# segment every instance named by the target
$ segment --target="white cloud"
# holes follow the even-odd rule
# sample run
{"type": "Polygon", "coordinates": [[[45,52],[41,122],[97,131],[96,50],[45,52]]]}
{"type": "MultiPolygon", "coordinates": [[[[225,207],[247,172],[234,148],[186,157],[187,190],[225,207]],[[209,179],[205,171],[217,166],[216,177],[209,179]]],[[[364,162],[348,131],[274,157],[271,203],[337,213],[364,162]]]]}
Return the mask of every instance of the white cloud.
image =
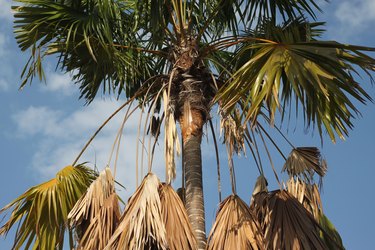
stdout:
{"type": "Polygon", "coordinates": [[[10,20],[12,19],[11,4],[11,0],[0,0],[0,7],[1,5],[0,12],[0,19],[10,20]]]}
{"type": "Polygon", "coordinates": [[[5,91],[9,90],[9,84],[5,79],[1,78],[0,79],[0,93],[1,91],[5,91]]]}
{"type": "Polygon", "coordinates": [[[57,92],[65,96],[68,96],[73,94],[77,92],[77,88],[73,83],[69,74],[67,73],[64,74],[55,72],[48,71],[47,74],[46,78],[47,80],[47,84],[43,85],[39,85],[42,91],[51,92],[57,92]]]}
{"type": "MultiPolygon", "coordinates": [[[[46,107],[31,107],[17,113],[13,117],[17,132],[22,138],[33,141],[33,147],[35,150],[31,162],[31,167],[40,175],[45,179],[53,177],[57,171],[67,165],[71,164],[89,138],[109,115],[120,106],[119,102],[114,102],[101,100],[95,101],[87,107],[83,107],[71,114],[66,114],[60,110],[56,110],[46,107]]],[[[137,130],[139,114],[135,113],[133,117],[127,123],[124,130],[118,163],[117,172],[117,180],[126,187],[125,196],[127,197],[135,190],[135,177],[137,130]]],[[[81,158],[79,162],[89,161],[92,167],[95,163],[99,170],[103,169],[108,162],[113,143],[123,118],[124,112],[115,117],[103,130],[92,143],[81,158]]],[[[154,166],[153,172],[157,173],[160,179],[164,180],[164,168],[162,148],[158,147],[155,153],[154,166]]],[[[144,159],[144,175],[147,171],[147,156],[144,159]]],[[[113,155],[111,167],[115,157],[113,155]]],[[[141,150],[139,153],[139,160],[141,155],[141,150]]]]}
{"type": "Polygon", "coordinates": [[[7,41],[6,36],[2,33],[0,33],[0,56],[4,56],[6,53],[6,48],[7,44],[6,46],[7,41]]]}
{"type": "Polygon", "coordinates": [[[336,19],[340,22],[343,28],[342,32],[349,33],[353,34],[372,26],[372,25],[375,20],[375,0],[352,0],[350,1],[340,1],[336,10],[334,14],[336,19]]]}
{"type": "Polygon", "coordinates": [[[31,136],[35,135],[44,136],[55,136],[60,133],[61,133],[59,123],[58,121],[61,117],[61,112],[52,110],[46,107],[38,107],[30,106],[30,107],[13,115],[13,119],[17,125],[17,134],[23,136],[31,136]]]}

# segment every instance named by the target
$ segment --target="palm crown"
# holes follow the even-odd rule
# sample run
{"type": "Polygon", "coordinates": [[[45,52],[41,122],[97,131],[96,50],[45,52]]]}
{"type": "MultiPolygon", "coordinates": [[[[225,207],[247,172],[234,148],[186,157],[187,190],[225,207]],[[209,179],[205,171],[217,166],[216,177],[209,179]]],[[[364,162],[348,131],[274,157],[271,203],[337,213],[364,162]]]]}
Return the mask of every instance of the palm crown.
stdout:
{"type": "MultiPolygon", "coordinates": [[[[262,123],[274,124],[278,116],[283,120],[294,108],[297,114],[302,114],[307,126],[316,126],[321,137],[326,131],[333,142],[337,136],[343,138],[352,126],[352,120],[359,112],[353,100],[363,103],[372,99],[362,88],[354,76],[361,71],[369,75],[375,68],[375,60],[364,52],[375,50],[367,47],[342,44],[332,41],[320,41],[320,36],[324,31],[321,27],[323,23],[314,21],[319,7],[315,0],[247,1],[243,0],[199,1],[167,0],[161,1],[71,0],[17,0],[21,5],[13,7],[15,12],[15,35],[20,48],[32,52],[24,69],[22,87],[35,77],[44,78],[42,63],[46,56],[55,54],[58,58],[57,65],[64,71],[72,72],[74,82],[79,85],[82,98],[90,103],[99,92],[125,95],[131,102],[137,98],[140,108],[149,107],[149,117],[146,122],[154,136],[158,137],[164,121],[167,185],[175,177],[174,154],[178,147],[175,120],[180,123],[183,142],[183,164],[186,186],[186,203],[187,213],[200,249],[205,247],[204,218],[200,150],[200,145],[203,125],[211,119],[210,111],[214,104],[218,106],[229,157],[244,148],[246,143],[252,151],[258,146],[254,140],[254,133],[269,136],[262,123]],[[203,220],[190,219],[202,216],[203,209],[203,220]],[[193,198],[188,193],[196,192],[193,198]]],[[[289,193],[282,191],[259,197],[254,194],[256,217],[235,194],[224,201],[218,213],[234,205],[243,217],[253,221],[248,230],[253,230],[257,244],[245,243],[252,248],[264,248],[263,239],[255,231],[267,231],[265,238],[274,237],[262,220],[262,215],[273,208],[270,204],[272,200],[291,200],[292,207],[304,214],[305,210],[294,203],[289,193]]],[[[315,172],[322,177],[325,171],[318,152],[310,148],[295,148],[284,167],[290,175],[294,190],[307,188],[307,194],[316,198],[315,187],[311,177],[315,172]]],[[[216,221],[212,234],[209,238],[209,247],[228,244],[214,241],[219,238],[214,235],[220,225],[216,221]]],[[[318,232],[308,244],[319,248],[323,246],[318,232]]],[[[109,242],[117,247],[127,237],[116,231],[117,238],[109,242]]],[[[304,202],[310,216],[319,205],[304,202]]],[[[313,223],[324,217],[318,214],[306,228],[320,228],[313,223]]],[[[137,206],[133,205],[125,211],[123,222],[127,220],[126,211],[136,211],[137,206]]],[[[161,249],[167,240],[160,236],[161,242],[154,243],[161,249]]],[[[276,246],[264,245],[268,247],[288,246],[288,241],[276,246]]],[[[143,197],[141,192],[133,200],[143,197]]],[[[268,192],[263,184],[262,192],[268,192]]],[[[163,193],[159,187],[155,192],[163,193]]],[[[302,204],[304,199],[298,198],[302,204]]],[[[302,229],[296,229],[300,234],[302,229]]]]}

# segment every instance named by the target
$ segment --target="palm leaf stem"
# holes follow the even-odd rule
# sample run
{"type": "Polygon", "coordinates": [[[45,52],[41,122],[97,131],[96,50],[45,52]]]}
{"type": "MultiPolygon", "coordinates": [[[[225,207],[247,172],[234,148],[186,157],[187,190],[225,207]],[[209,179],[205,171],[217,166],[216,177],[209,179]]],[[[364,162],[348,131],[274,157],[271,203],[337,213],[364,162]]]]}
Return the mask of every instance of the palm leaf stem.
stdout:
{"type": "Polygon", "coordinates": [[[281,150],[281,149],[270,135],[260,123],[257,123],[257,127],[259,127],[271,142],[280,154],[284,159],[285,160],[287,160],[287,157],[285,155],[281,150]]]}
{"type": "Polygon", "coordinates": [[[281,183],[276,170],[270,153],[268,148],[261,131],[260,131],[258,127],[256,127],[256,131],[257,130],[260,137],[262,141],[267,154],[269,160],[274,174],[280,188],[281,190],[282,188],[281,183]]]}
{"type": "Polygon", "coordinates": [[[250,150],[250,152],[251,152],[256,165],[260,175],[264,175],[263,167],[261,166],[261,162],[258,161],[261,159],[258,160],[256,155],[255,154],[254,150],[250,141],[247,137],[246,135],[245,140],[250,150]]]}
{"type": "Polygon", "coordinates": [[[212,134],[213,139],[214,143],[216,159],[217,166],[217,170],[218,188],[219,199],[220,203],[222,201],[221,184],[221,179],[220,164],[219,153],[218,146],[215,133],[214,130],[213,124],[211,119],[208,120],[212,134]]]}
{"type": "MultiPolygon", "coordinates": [[[[141,88],[143,89],[138,90],[134,95],[123,104],[109,116],[95,132],[87,142],[78,155],[75,159],[72,164],[72,166],[75,166],[80,158],[87,148],[99,133],[113,117],[117,115],[122,109],[131,103],[137,98],[144,94],[145,88],[141,88]]],[[[150,88],[151,88],[153,84],[149,87],[150,88]]]]}

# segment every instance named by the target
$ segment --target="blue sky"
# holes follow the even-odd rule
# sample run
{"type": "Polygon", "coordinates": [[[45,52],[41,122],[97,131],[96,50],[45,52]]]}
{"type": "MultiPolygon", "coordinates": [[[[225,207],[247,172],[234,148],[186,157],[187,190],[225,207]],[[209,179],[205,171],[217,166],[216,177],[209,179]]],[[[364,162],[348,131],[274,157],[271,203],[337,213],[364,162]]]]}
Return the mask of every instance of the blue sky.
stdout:
{"type": "MultiPolygon", "coordinates": [[[[46,62],[47,84],[35,82],[19,92],[20,74],[27,59],[26,55],[20,52],[15,42],[12,31],[12,15],[10,11],[11,0],[0,0],[0,155],[2,170],[0,177],[0,207],[4,206],[31,186],[52,178],[57,170],[71,163],[83,145],[105,118],[115,110],[121,103],[108,96],[98,98],[90,106],[84,106],[84,101],[78,99],[78,89],[70,81],[69,75],[54,71],[53,61],[46,62]]],[[[373,143],[375,139],[375,105],[370,103],[366,106],[360,105],[362,117],[354,121],[355,127],[347,140],[332,144],[327,136],[321,151],[327,160],[329,169],[324,181],[323,204],[325,212],[340,232],[347,249],[368,249],[373,247],[373,239],[375,219],[375,204],[372,184],[375,176],[374,160],[375,150],[373,143]]],[[[334,40],[341,42],[371,46],[375,47],[375,37],[372,26],[375,22],[375,0],[341,0],[328,4],[321,1],[324,12],[318,20],[327,21],[325,39],[334,40]]],[[[127,197],[134,191],[135,183],[135,148],[139,115],[136,114],[128,123],[124,133],[123,146],[118,165],[118,180],[126,186],[127,190],[120,191],[127,197]]],[[[89,148],[81,160],[90,162],[92,167],[95,163],[101,170],[107,163],[113,142],[122,119],[119,115],[109,124],[89,148]]],[[[216,176],[212,141],[210,136],[203,149],[207,223],[211,225],[217,206],[216,176]]],[[[238,184],[237,188],[242,198],[248,203],[257,174],[256,169],[251,158],[242,157],[235,162],[238,184]]],[[[304,133],[302,121],[298,121],[289,131],[288,136],[298,146],[321,146],[317,133],[304,133]]],[[[164,180],[164,164],[160,147],[154,165],[154,171],[164,180]]],[[[231,193],[227,176],[227,169],[223,166],[223,197],[231,193]]],[[[371,87],[368,79],[365,75],[360,82],[370,94],[375,99],[375,87],[371,87]]],[[[13,235],[9,234],[6,239],[0,238],[0,249],[10,249],[13,235]]],[[[274,163],[279,171],[283,163],[277,156],[274,163]]]]}

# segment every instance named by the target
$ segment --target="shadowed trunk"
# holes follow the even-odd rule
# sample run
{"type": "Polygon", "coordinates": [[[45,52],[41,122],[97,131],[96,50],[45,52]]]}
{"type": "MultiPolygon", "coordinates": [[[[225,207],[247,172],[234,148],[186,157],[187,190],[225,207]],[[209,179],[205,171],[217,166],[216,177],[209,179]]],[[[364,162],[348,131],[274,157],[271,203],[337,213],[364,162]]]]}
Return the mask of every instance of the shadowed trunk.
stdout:
{"type": "MultiPolygon", "coordinates": [[[[183,142],[183,166],[185,170],[186,194],[186,207],[190,223],[191,223],[197,241],[198,249],[205,249],[206,245],[205,218],[204,204],[203,191],[202,172],[201,149],[201,144],[203,121],[201,112],[192,110],[189,112],[185,110],[186,112],[190,114],[190,122],[186,122],[182,117],[180,120],[183,142]]],[[[185,114],[184,117],[188,117],[185,114]]]]}

